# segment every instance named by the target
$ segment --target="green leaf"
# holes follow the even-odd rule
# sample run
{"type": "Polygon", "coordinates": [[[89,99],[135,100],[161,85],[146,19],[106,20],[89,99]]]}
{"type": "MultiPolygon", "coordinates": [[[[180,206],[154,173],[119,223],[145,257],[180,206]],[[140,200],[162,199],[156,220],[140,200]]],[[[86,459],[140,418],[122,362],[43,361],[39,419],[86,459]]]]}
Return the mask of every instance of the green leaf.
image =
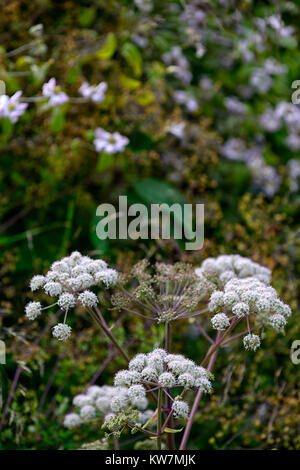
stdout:
{"type": "Polygon", "coordinates": [[[129,77],[123,74],[119,76],[119,78],[121,85],[125,88],[131,90],[137,89],[141,86],[141,82],[140,81],[129,77]]]}
{"type": "Polygon", "coordinates": [[[8,142],[6,141],[9,140],[12,135],[14,126],[13,125],[9,118],[3,118],[2,121],[2,131],[3,135],[1,136],[4,142],[8,142]]]}
{"type": "Polygon", "coordinates": [[[99,157],[99,159],[97,165],[97,170],[101,172],[104,171],[105,171],[112,167],[113,164],[115,160],[115,156],[112,154],[107,154],[103,152],[102,152],[99,157]]]}
{"type": "Polygon", "coordinates": [[[83,27],[89,27],[92,23],[94,20],[96,16],[96,9],[92,7],[88,8],[84,8],[81,12],[80,10],[79,20],[79,24],[83,27]]]}
{"type": "Polygon", "coordinates": [[[104,44],[99,51],[95,54],[97,58],[102,59],[110,59],[114,54],[116,50],[117,46],[117,41],[116,37],[113,33],[109,33],[106,39],[104,44]]]}
{"type": "Polygon", "coordinates": [[[130,135],[130,142],[129,146],[133,151],[138,152],[144,150],[149,150],[153,148],[155,144],[154,143],[150,136],[142,132],[138,131],[130,135]]]}
{"type": "Polygon", "coordinates": [[[100,255],[104,255],[108,253],[110,249],[110,246],[109,239],[106,239],[102,240],[98,238],[96,231],[96,227],[99,221],[100,220],[98,216],[96,216],[96,208],[91,222],[91,224],[90,235],[92,244],[94,248],[98,251],[99,251],[100,255]]]}
{"type": "Polygon", "coordinates": [[[122,47],[121,53],[130,67],[132,68],[133,72],[136,77],[140,77],[142,73],[142,69],[143,65],[142,56],[138,48],[133,44],[129,42],[126,42],[122,47]]]}
{"type": "Polygon", "coordinates": [[[164,430],[164,432],[173,434],[177,433],[182,432],[183,428],[177,429],[173,429],[166,427],[164,430]]]}
{"type": "Polygon", "coordinates": [[[144,200],[149,203],[155,203],[159,204],[164,203],[171,204],[175,203],[184,204],[185,200],[181,193],[175,188],[171,185],[162,181],[150,178],[149,179],[137,181],[134,185],[134,189],[137,194],[144,200]]]}
{"type": "Polygon", "coordinates": [[[72,68],[68,75],[67,74],[66,82],[71,85],[73,84],[80,73],[81,71],[81,67],[78,65],[76,65],[76,66],[72,68]]]}
{"type": "MultiPolygon", "coordinates": [[[[150,178],[146,180],[141,180],[135,183],[133,187],[134,190],[141,200],[149,204],[166,204],[171,207],[174,204],[179,204],[182,209],[182,215],[184,212],[183,206],[186,202],[183,196],[176,188],[169,184],[155,179],[150,178]]],[[[180,214],[177,211],[173,212],[174,220],[178,225],[182,225],[184,221],[180,214]]],[[[187,234],[188,228],[192,226],[192,220],[189,220],[189,224],[185,224],[185,230],[186,236],[192,239],[193,235],[191,232],[187,234]]]]}
{"type": "Polygon", "coordinates": [[[51,130],[56,133],[61,131],[63,129],[65,121],[65,116],[64,111],[60,108],[62,107],[55,107],[53,110],[50,125],[51,130]]]}

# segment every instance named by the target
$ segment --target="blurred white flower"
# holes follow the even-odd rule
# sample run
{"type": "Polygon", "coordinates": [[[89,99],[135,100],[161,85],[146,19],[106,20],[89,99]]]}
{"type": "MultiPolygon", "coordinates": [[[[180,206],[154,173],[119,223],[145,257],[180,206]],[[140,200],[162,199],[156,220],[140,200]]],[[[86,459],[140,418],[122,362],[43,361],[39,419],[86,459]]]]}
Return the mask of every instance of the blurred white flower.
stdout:
{"type": "Polygon", "coordinates": [[[0,118],[8,118],[12,123],[16,123],[21,115],[22,116],[26,109],[28,105],[27,103],[21,103],[20,100],[22,95],[22,91],[17,91],[13,96],[9,97],[6,95],[0,95],[0,118]]]}
{"type": "Polygon", "coordinates": [[[101,128],[97,128],[95,131],[94,145],[97,152],[104,152],[108,154],[114,154],[119,152],[123,152],[125,148],[128,144],[130,140],[126,137],[117,132],[110,133],[101,128]]]}
{"type": "Polygon", "coordinates": [[[107,84],[106,82],[102,82],[100,83],[96,86],[92,86],[90,85],[86,82],[84,82],[79,89],[79,91],[82,95],[84,97],[91,100],[96,103],[100,103],[104,101],[107,88],[107,84]]]}
{"type": "Polygon", "coordinates": [[[55,78],[51,78],[47,83],[43,84],[42,90],[42,94],[46,97],[49,98],[48,104],[51,106],[60,106],[69,101],[69,98],[66,93],[62,92],[60,87],[56,84],[56,80],[55,78]]]}

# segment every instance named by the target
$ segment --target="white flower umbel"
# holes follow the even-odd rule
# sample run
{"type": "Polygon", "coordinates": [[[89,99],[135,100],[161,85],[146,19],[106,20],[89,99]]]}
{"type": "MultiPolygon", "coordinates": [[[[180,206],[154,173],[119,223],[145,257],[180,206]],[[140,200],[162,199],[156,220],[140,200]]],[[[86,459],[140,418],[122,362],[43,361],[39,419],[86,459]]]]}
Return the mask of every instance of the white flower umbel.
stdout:
{"type": "Polygon", "coordinates": [[[272,315],[269,318],[269,325],[277,331],[282,331],[284,328],[287,322],[287,321],[283,314],[277,313],[272,315]]]}
{"type": "Polygon", "coordinates": [[[45,277],[41,275],[37,275],[33,277],[30,282],[30,287],[32,291],[38,290],[39,288],[43,287],[46,282],[47,281],[45,277]]]}
{"type": "Polygon", "coordinates": [[[78,394],[80,395],[76,395],[73,399],[73,405],[76,407],[82,407],[86,405],[91,405],[95,402],[94,401],[93,397],[89,394],[78,394]]]}
{"type": "Polygon", "coordinates": [[[64,293],[59,297],[58,302],[58,304],[61,309],[67,311],[71,308],[75,307],[76,303],[76,299],[74,295],[69,293],[64,293]]]}
{"type": "Polygon", "coordinates": [[[258,264],[247,258],[237,255],[221,255],[215,258],[207,258],[202,264],[200,268],[196,268],[195,272],[199,278],[201,286],[201,282],[205,285],[208,283],[211,290],[223,288],[227,282],[234,278],[238,278],[240,279],[250,277],[254,277],[258,279],[266,285],[270,285],[271,272],[269,269],[258,264]]]}
{"type": "Polygon", "coordinates": [[[114,154],[119,152],[123,152],[125,148],[128,144],[130,140],[126,137],[117,132],[110,133],[101,128],[97,128],[95,131],[94,145],[97,152],[104,152],[108,154],[114,154]]]}
{"type": "Polygon", "coordinates": [[[93,292],[86,290],[83,293],[79,294],[78,299],[81,304],[85,307],[89,307],[91,308],[95,306],[98,302],[98,298],[97,297],[93,292]]]}
{"type": "Polygon", "coordinates": [[[40,302],[29,302],[26,306],[25,308],[26,316],[29,320],[34,320],[41,314],[42,308],[40,302]]]}
{"type": "Polygon", "coordinates": [[[64,426],[68,429],[72,429],[78,426],[82,423],[82,421],[79,415],[75,413],[70,413],[66,415],[63,422],[64,426]]]}
{"type": "Polygon", "coordinates": [[[173,404],[172,405],[173,414],[175,418],[180,418],[187,419],[189,414],[189,407],[187,403],[185,401],[181,400],[174,400],[173,404]]]}
{"type": "Polygon", "coordinates": [[[283,331],[291,312],[290,307],[281,301],[275,289],[270,286],[271,270],[238,255],[223,255],[216,258],[208,258],[202,263],[201,267],[196,269],[196,273],[199,278],[199,290],[210,294],[208,306],[209,311],[215,314],[211,320],[213,328],[220,330],[225,330],[230,327],[230,321],[245,321],[249,333],[244,342],[246,349],[250,349],[253,341],[253,351],[261,345],[259,337],[251,334],[251,329],[260,329],[264,327],[270,327],[279,332],[283,331]]]}
{"type": "Polygon", "coordinates": [[[243,339],[243,343],[246,350],[250,350],[255,351],[259,348],[261,343],[260,340],[259,336],[254,334],[247,334],[243,339]]]}
{"type": "Polygon", "coordinates": [[[64,426],[70,429],[84,423],[91,422],[102,417],[107,417],[107,419],[111,419],[116,416],[116,413],[121,413],[128,408],[134,408],[138,410],[138,422],[144,424],[153,414],[153,410],[147,409],[148,401],[146,397],[146,391],[143,385],[131,385],[129,388],[125,387],[101,386],[93,385],[87,388],[86,393],[82,393],[73,397],[73,403],[76,412],[65,415],[64,426]]]}
{"type": "Polygon", "coordinates": [[[118,277],[118,273],[114,269],[106,268],[95,273],[94,277],[95,277],[96,282],[102,284],[108,288],[113,286],[116,284],[118,277]]]}
{"type": "Polygon", "coordinates": [[[230,321],[226,314],[224,313],[217,313],[211,320],[211,321],[213,328],[220,331],[225,330],[229,327],[230,323],[230,321]]]}
{"type": "MultiPolygon", "coordinates": [[[[211,296],[209,304],[210,310],[215,312],[222,308],[228,314],[231,312],[236,319],[246,319],[249,332],[250,334],[250,321],[253,321],[256,328],[267,326],[271,327],[278,331],[282,331],[291,313],[290,307],[282,302],[279,298],[275,289],[271,286],[267,286],[256,277],[251,277],[242,279],[234,278],[227,283],[224,288],[224,294],[222,300],[222,304],[216,301],[216,293],[217,295],[217,300],[221,300],[221,291],[215,291],[211,296]]],[[[247,349],[251,349],[251,343],[248,344],[248,339],[244,344],[247,349]]],[[[212,323],[214,324],[215,321],[221,313],[213,316],[212,323]]],[[[257,346],[253,350],[257,349],[261,342],[257,340],[255,344],[257,346]]],[[[250,339],[252,335],[248,335],[250,339]]]]}
{"type": "Polygon", "coordinates": [[[44,285],[44,289],[46,293],[50,296],[57,296],[61,294],[62,292],[62,287],[60,283],[58,282],[53,281],[49,281],[44,285]]]}
{"type": "Polygon", "coordinates": [[[79,89],[79,91],[83,97],[87,98],[96,103],[100,103],[104,101],[107,88],[107,83],[103,82],[100,83],[96,86],[92,86],[90,85],[86,82],[84,82],[79,89]]]}
{"type": "Polygon", "coordinates": [[[62,323],[58,323],[60,324],[55,325],[52,330],[52,335],[60,341],[65,341],[70,337],[72,329],[71,328],[71,327],[65,324],[62,323]]]}
{"type": "MultiPolygon", "coordinates": [[[[50,269],[45,276],[39,275],[34,276],[31,280],[30,285],[32,291],[42,288],[51,297],[58,297],[54,302],[65,312],[67,312],[78,304],[87,308],[92,308],[96,306],[98,302],[97,295],[87,288],[100,286],[104,288],[109,288],[116,284],[118,277],[117,271],[108,267],[106,262],[100,259],[94,260],[75,251],[71,255],[53,263],[50,269]]],[[[34,314],[28,315],[26,310],[27,317],[33,319],[34,314]]]]}
{"type": "Polygon", "coordinates": [[[176,385],[176,379],[172,372],[164,372],[158,376],[158,383],[163,387],[170,388],[176,385]]]}
{"type": "Polygon", "coordinates": [[[95,418],[96,414],[96,410],[94,406],[90,405],[85,405],[81,408],[80,413],[80,417],[84,422],[89,421],[95,418]]]}
{"type": "MultiPolygon", "coordinates": [[[[143,402],[149,389],[157,388],[169,395],[177,392],[177,397],[171,397],[171,401],[175,400],[172,407],[175,417],[184,418],[188,417],[188,405],[181,400],[178,389],[182,388],[182,392],[193,388],[199,389],[205,393],[210,393],[212,390],[211,380],[212,376],[205,368],[198,366],[192,361],[181,355],[167,354],[165,350],[161,349],[156,349],[147,354],[139,354],[129,362],[129,369],[119,371],[115,376],[114,382],[115,386],[127,390],[127,399],[131,399],[131,406],[134,410],[139,406],[141,407],[143,402]]],[[[117,418],[129,407],[125,400],[113,400],[112,408],[115,413],[113,422],[117,427],[117,418]]]]}

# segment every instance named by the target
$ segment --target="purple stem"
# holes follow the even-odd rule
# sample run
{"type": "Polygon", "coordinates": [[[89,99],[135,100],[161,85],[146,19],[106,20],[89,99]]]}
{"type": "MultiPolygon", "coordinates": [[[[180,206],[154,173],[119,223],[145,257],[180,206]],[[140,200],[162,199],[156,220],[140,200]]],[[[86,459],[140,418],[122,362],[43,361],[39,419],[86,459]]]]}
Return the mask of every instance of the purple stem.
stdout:
{"type": "MultiPolygon", "coordinates": [[[[185,450],[186,445],[187,443],[196,412],[203,393],[203,391],[199,389],[192,407],[184,433],[179,450],[185,450]]],[[[209,371],[211,371],[217,355],[218,349],[214,351],[209,360],[209,363],[207,369],[209,371]]],[[[221,334],[219,330],[216,339],[215,344],[218,344],[219,339],[221,334]]]]}

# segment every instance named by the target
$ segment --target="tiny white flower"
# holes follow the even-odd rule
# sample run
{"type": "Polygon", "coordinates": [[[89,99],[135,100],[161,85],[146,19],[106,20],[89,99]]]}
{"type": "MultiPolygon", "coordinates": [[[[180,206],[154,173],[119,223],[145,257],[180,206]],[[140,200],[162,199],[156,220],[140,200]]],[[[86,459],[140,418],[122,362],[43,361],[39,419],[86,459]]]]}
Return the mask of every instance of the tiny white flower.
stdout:
{"type": "Polygon", "coordinates": [[[86,405],[82,407],[80,411],[80,416],[83,421],[88,421],[92,419],[96,416],[96,409],[92,406],[90,405],[86,405]]]}
{"type": "Polygon", "coordinates": [[[280,331],[283,329],[287,322],[286,318],[282,315],[278,313],[277,313],[270,316],[268,322],[269,320],[269,323],[275,330],[280,331]]]}
{"type": "Polygon", "coordinates": [[[141,374],[144,380],[152,382],[154,382],[156,381],[158,377],[158,373],[156,369],[149,367],[147,367],[142,370],[141,374]]]}
{"type": "Polygon", "coordinates": [[[187,403],[181,400],[174,400],[174,401],[172,404],[172,408],[174,417],[176,418],[180,418],[187,419],[189,414],[189,407],[187,403]]]}
{"type": "Polygon", "coordinates": [[[93,398],[89,395],[81,394],[77,394],[73,399],[73,405],[80,408],[86,405],[90,405],[93,404],[93,398]]]}
{"type": "Polygon", "coordinates": [[[221,291],[216,291],[211,294],[211,295],[208,307],[211,312],[213,312],[223,307],[224,305],[224,293],[221,291]]]}
{"type": "Polygon", "coordinates": [[[193,387],[195,383],[195,379],[193,375],[188,373],[183,373],[185,374],[180,374],[177,379],[178,385],[183,386],[188,389],[192,388],[193,387]]]}
{"type": "Polygon", "coordinates": [[[92,308],[98,303],[98,299],[96,295],[93,292],[86,290],[85,291],[81,293],[78,297],[79,302],[85,307],[89,307],[92,308]]]}
{"type": "Polygon", "coordinates": [[[128,400],[127,396],[123,395],[119,395],[114,397],[111,402],[111,409],[114,413],[118,413],[120,411],[125,409],[128,405],[128,400]]]}
{"type": "Polygon", "coordinates": [[[211,393],[212,389],[212,385],[210,381],[207,377],[203,376],[195,379],[195,381],[194,385],[205,393],[211,393]]]}
{"type": "Polygon", "coordinates": [[[116,283],[118,278],[118,274],[116,270],[109,268],[108,269],[104,269],[99,271],[95,273],[95,279],[97,283],[103,282],[102,283],[108,288],[114,286],[116,283]]]}
{"type": "Polygon", "coordinates": [[[250,350],[255,351],[259,348],[261,343],[260,340],[259,336],[254,334],[247,334],[243,339],[243,343],[246,350],[250,350]]]}
{"type": "Polygon", "coordinates": [[[45,284],[44,287],[45,292],[50,296],[57,296],[61,294],[62,292],[62,287],[60,283],[58,282],[50,281],[45,284]]]}
{"type": "Polygon", "coordinates": [[[217,313],[211,320],[211,322],[214,329],[221,331],[226,329],[229,327],[230,323],[229,319],[225,313],[217,313]]]}
{"type": "Polygon", "coordinates": [[[40,275],[37,275],[33,277],[30,282],[30,288],[33,292],[34,291],[42,287],[46,283],[46,279],[44,276],[40,275]]]}
{"type": "Polygon", "coordinates": [[[76,299],[74,295],[72,294],[67,293],[63,293],[59,298],[58,300],[58,304],[61,309],[67,311],[71,308],[75,307],[76,303],[76,299]]]}
{"type": "Polygon", "coordinates": [[[176,379],[174,375],[172,373],[168,372],[163,372],[163,373],[159,375],[158,382],[161,386],[166,388],[169,387],[171,388],[172,387],[176,384],[176,379]]]}
{"type": "Polygon", "coordinates": [[[55,325],[52,330],[52,335],[60,341],[66,341],[70,337],[72,329],[67,325],[62,323],[58,323],[60,324],[55,325]]]}
{"type": "Polygon", "coordinates": [[[232,310],[233,314],[239,318],[244,317],[242,316],[248,315],[250,311],[249,306],[247,303],[243,302],[239,302],[232,307],[232,310]]]}
{"type": "Polygon", "coordinates": [[[40,302],[29,302],[26,306],[25,308],[26,316],[28,319],[33,321],[34,320],[41,314],[41,306],[40,302]]]}
{"type": "Polygon", "coordinates": [[[82,422],[79,415],[75,413],[70,413],[66,415],[63,422],[64,426],[68,429],[72,429],[75,427],[79,426],[81,423],[82,422]]]}
{"type": "Polygon", "coordinates": [[[146,395],[146,391],[143,385],[139,384],[135,384],[137,385],[132,385],[128,390],[128,396],[130,399],[131,400],[140,400],[144,399],[146,395]]]}
{"type": "Polygon", "coordinates": [[[141,372],[145,366],[146,364],[146,355],[144,354],[139,354],[129,362],[129,369],[131,370],[135,370],[139,372],[141,372]]]}

